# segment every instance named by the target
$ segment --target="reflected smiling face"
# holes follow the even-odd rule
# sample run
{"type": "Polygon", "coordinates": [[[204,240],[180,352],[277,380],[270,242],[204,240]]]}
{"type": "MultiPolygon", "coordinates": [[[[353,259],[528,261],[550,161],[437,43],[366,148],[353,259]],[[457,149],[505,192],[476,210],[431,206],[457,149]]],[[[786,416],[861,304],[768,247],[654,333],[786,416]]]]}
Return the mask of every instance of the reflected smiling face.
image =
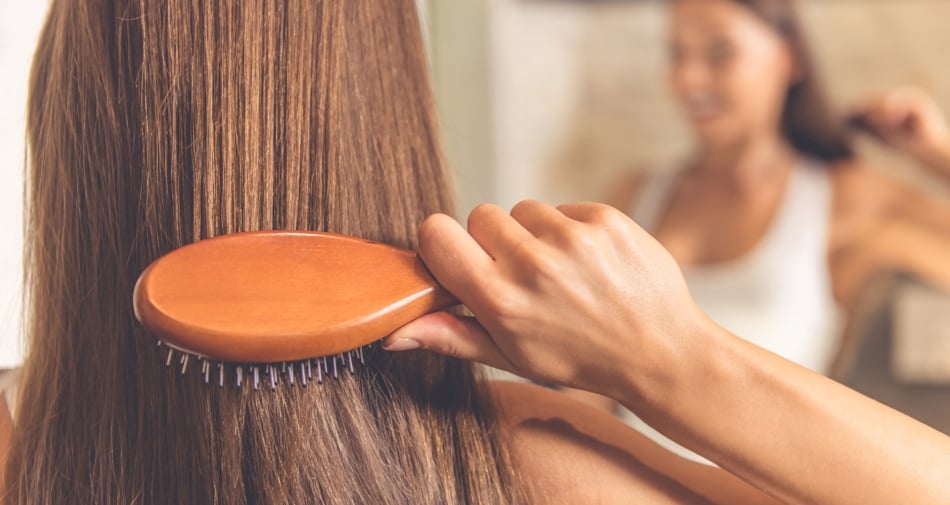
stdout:
{"type": "Polygon", "coordinates": [[[670,44],[671,61],[670,80],[672,89],[702,143],[709,148],[731,146],[761,132],[778,132],[787,91],[796,74],[795,63],[791,48],[778,32],[752,12],[733,0],[675,0],[672,9],[670,44]]]}

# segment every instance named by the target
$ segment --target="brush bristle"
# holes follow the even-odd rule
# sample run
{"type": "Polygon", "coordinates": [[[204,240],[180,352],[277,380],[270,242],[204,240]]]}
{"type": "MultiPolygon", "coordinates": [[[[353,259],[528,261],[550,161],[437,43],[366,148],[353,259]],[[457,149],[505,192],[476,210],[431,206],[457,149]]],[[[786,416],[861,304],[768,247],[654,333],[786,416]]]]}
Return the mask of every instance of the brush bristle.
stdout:
{"type": "Polygon", "coordinates": [[[199,370],[205,384],[214,384],[222,388],[229,384],[241,389],[249,381],[254,391],[264,388],[275,390],[281,385],[305,387],[314,382],[321,384],[328,379],[339,379],[343,373],[356,374],[357,367],[364,365],[364,350],[375,344],[358,348],[341,354],[300,361],[273,363],[227,363],[200,356],[164,345],[158,340],[158,346],[168,350],[164,363],[168,369],[177,369],[182,376],[193,370],[199,370]],[[227,379],[232,373],[228,368],[233,368],[234,382],[227,379]],[[197,366],[189,366],[194,361],[197,366]]]}

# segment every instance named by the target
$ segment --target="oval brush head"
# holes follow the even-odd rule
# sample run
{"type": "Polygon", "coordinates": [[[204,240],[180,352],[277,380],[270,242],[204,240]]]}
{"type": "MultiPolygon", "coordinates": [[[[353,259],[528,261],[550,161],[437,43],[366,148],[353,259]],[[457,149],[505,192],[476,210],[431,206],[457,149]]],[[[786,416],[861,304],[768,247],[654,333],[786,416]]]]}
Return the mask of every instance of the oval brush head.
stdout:
{"type": "Polygon", "coordinates": [[[269,363],[299,361],[343,353],[377,341],[403,325],[423,315],[459,303],[433,280],[414,252],[374,242],[329,233],[280,231],[239,233],[200,241],[173,251],[152,263],[140,276],[133,295],[135,315],[145,328],[171,347],[206,358],[235,363],[269,363]]]}

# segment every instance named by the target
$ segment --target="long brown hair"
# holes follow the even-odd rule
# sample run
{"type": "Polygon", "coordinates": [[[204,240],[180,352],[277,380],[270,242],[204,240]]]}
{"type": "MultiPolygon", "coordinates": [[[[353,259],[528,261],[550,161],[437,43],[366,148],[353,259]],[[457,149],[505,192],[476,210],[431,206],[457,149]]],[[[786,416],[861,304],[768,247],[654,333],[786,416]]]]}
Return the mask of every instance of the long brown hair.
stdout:
{"type": "Polygon", "coordinates": [[[788,44],[797,63],[799,72],[797,80],[790,85],[786,97],[782,117],[782,130],[791,145],[804,154],[825,161],[837,161],[852,158],[854,153],[843,118],[836,116],[828,98],[809,47],[802,24],[797,12],[794,0],[732,0],[753,13],[778,33],[788,44]]]}
{"type": "Polygon", "coordinates": [[[282,385],[274,392],[204,384],[200,373],[164,367],[164,354],[134,321],[130,303],[134,280],[148,263],[173,248],[218,234],[259,229],[328,230],[412,248],[417,225],[431,212],[451,212],[450,192],[441,156],[421,36],[413,0],[166,0],[55,0],[34,58],[29,107],[27,295],[29,348],[6,481],[5,503],[58,504],[285,504],[518,503],[508,455],[494,429],[495,411],[469,364],[426,354],[393,355],[370,349],[358,374],[307,389],[282,385]]]}

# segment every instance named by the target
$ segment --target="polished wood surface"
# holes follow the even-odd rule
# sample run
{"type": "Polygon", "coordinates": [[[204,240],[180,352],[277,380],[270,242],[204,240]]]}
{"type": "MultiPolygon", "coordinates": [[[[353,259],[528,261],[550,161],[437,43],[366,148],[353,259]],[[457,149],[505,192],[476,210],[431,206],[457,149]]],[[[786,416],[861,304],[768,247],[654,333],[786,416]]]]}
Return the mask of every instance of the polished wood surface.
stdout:
{"type": "Polygon", "coordinates": [[[230,362],[272,362],[302,360],[341,353],[374,342],[421,315],[459,303],[434,281],[414,252],[356,238],[316,232],[249,232],[217,237],[188,245],[159,258],[142,273],[134,292],[135,315],[148,330],[170,346],[198,355],[230,362]]]}

